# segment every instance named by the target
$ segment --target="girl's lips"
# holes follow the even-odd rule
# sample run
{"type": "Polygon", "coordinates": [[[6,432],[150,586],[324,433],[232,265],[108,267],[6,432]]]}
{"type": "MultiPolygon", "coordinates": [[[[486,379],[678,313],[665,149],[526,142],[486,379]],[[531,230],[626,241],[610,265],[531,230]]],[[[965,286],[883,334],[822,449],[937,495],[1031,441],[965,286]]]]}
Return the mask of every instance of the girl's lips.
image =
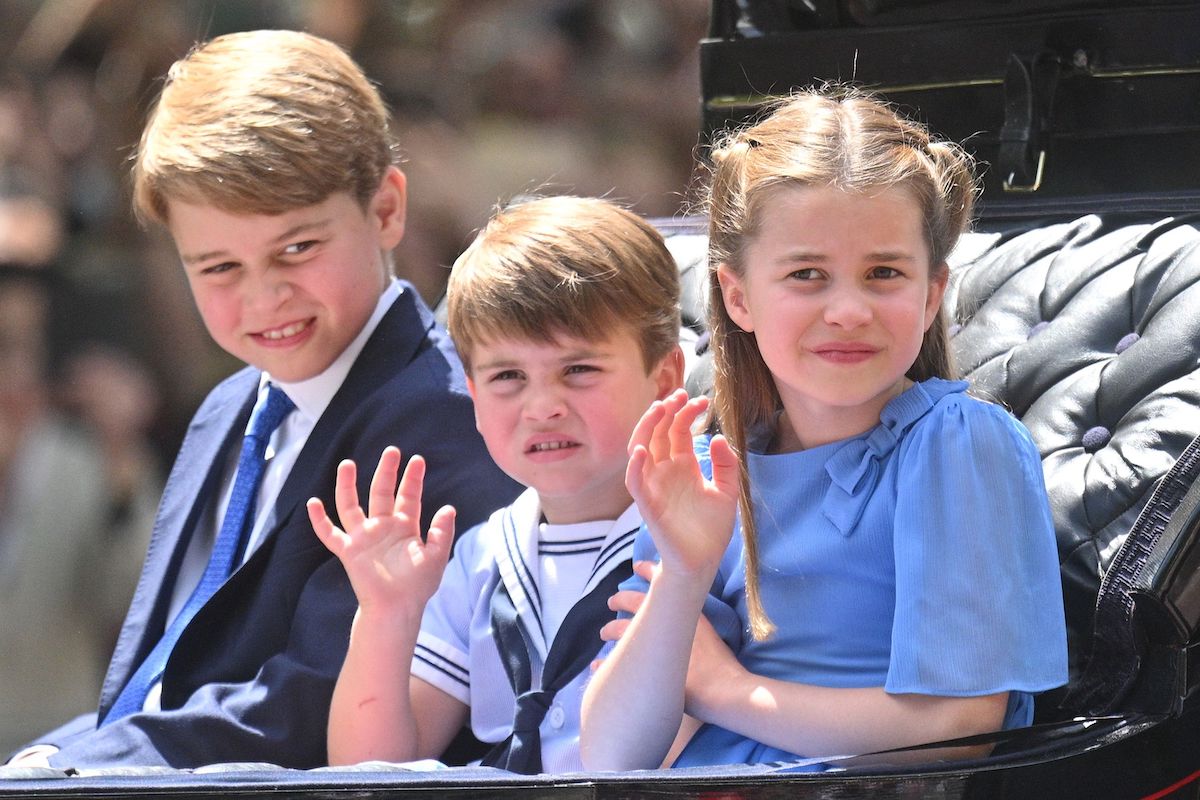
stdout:
{"type": "Polygon", "coordinates": [[[820,358],[835,363],[859,363],[873,357],[879,349],[866,345],[854,344],[846,344],[837,344],[821,345],[812,349],[813,353],[820,358]]]}

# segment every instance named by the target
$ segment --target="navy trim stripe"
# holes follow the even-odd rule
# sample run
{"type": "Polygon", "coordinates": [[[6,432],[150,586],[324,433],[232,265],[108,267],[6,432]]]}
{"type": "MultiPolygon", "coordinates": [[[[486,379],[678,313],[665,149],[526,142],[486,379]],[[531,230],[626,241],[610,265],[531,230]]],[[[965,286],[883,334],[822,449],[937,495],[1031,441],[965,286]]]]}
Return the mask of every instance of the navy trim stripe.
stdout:
{"type": "Polygon", "coordinates": [[[577,544],[595,544],[598,548],[605,540],[607,536],[600,536],[596,537],[575,539],[556,539],[540,540],[541,543],[554,545],[577,544]]]}
{"type": "Polygon", "coordinates": [[[548,545],[539,547],[539,555],[565,555],[595,553],[601,552],[601,548],[596,546],[575,547],[557,546],[551,546],[548,545]]]}
{"type": "Polygon", "coordinates": [[[541,600],[539,591],[531,570],[524,560],[517,543],[515,527],[511,510],[505,513],[505,545],[510,559],[515,566],[520,568],[515,569],[517,580],[530,602],[528,603],[533,613],[539,629],[544,638],[544,625],[540,614],[541,600]]]}
{"type": "Polygon", "coordinates": [[[414,651],[414,657],[434,670],[443,674],[450,679],[469,689],[470,685],[469,673],[464,669],[434,652],[428,648],[418,644],[414,651]]]}
{"type": "Polygon", "coordinates": [[[613,563],[628,559],[630,555],[623,552],[631,546],[641,526],[639,526],[615,538],[603,551],[599,557],[588,580],[589,583],[598,575],[610,570],[613,563]]]}

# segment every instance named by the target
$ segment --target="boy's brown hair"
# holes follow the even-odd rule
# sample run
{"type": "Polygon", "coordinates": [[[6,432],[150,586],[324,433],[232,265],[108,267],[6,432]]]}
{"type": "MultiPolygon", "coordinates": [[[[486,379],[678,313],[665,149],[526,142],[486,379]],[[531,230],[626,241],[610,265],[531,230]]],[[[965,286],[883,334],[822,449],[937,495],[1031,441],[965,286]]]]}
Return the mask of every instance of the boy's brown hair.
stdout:
{"type": "Polygon", "coordinates": [[[499,210],[455,263],[448,282],[448,328],[469,374],[473,349],[479,343],[505,337],[548,343],[563,335],[585,339],[606,339],[622,324],[638,340],[647,372],[677,345],[680,327],[680,286],[678,269],[659,232],[639,216],[611,202],[599,199],[561,196],[531,200],[499,210]]]}
{"type": "Polygon", "coordinates": [[[212,205],[232,213],[275,214],[324,201],[334,193],[347,191],[365,208],[396,158],[395,142],[389,129],[389,115],[379,93],[345,51],[331,42],[306,33],[283,30],[261,30],[224,35],[197,46],[170,68],[160,95],[147,120],[133,164],[134,208],[139,220],[167,223],[169,199],[212,205]]]}

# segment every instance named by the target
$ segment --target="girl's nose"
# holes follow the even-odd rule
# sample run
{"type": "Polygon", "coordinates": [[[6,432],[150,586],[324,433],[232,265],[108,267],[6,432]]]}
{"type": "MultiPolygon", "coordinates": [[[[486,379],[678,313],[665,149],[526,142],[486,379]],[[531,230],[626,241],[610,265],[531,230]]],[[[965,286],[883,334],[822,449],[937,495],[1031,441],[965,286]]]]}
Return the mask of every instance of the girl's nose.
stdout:
{"type": "Polygon", "coordinates": [[[845,328],[854,328],[868,323],[872,318],[873,314],[869,301],[856,289],[843,289],[830,293],[824,311],[824,321],[830,325],[845,328]]]}

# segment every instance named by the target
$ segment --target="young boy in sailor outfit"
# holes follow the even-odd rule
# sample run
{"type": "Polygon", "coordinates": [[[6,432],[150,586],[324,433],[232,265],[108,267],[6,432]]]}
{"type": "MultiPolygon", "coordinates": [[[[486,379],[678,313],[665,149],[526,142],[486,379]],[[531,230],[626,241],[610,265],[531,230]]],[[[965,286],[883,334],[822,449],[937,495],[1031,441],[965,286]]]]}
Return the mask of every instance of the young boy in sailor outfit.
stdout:
{"type": "Polygon", "coordinates": [[[630,572],[631,547],[642,521],[624,484],[628,440],[644,410],[682,385],[678,270],[657,231],[637,216],[605,200],[556,197],[534,200],[499,211],[454,265],[448,288],[449,327],[466,369],[479,429],[495,462],[528,490],[461,537],[447,566],[454,528],[454,509],[440,508],[422,538],[420,500],[425,464],[415,453],[396,487],[401,455],[394,447],[384,453],[374,475],[365,512],[359,505],[353,462],[340,465],[335,497],[341,528],[335,526],[318,499],[308,504],[314,530],[347,569],[359,602],[349,648],[331,704],[328,746],[332,765],[377,760],[400,762],[439,756],[468,719],[474,735],[493,747],[481,763],[523,773],[578,771],[580,705],[591,662],[601,649],[600,628],[615,616],[606,603],[630,572]]]}

